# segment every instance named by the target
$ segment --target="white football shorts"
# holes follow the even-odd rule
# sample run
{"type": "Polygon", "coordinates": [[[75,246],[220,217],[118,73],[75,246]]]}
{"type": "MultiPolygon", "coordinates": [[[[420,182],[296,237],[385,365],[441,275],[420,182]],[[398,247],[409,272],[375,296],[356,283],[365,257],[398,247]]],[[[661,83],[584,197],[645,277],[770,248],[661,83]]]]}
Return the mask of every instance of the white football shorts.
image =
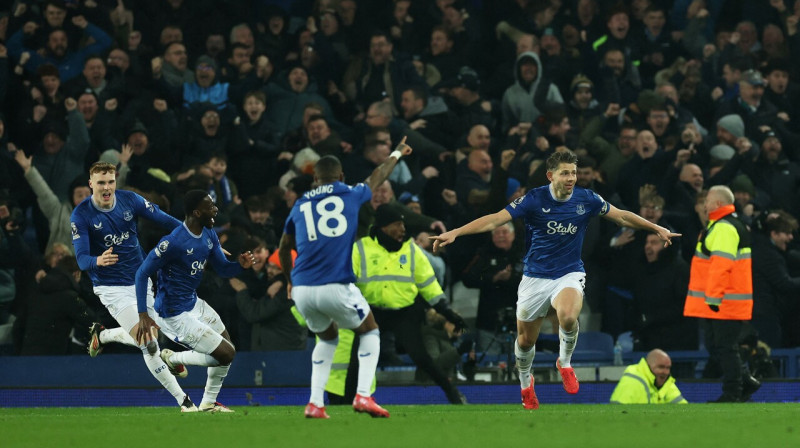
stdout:
{"type": "MultiPolygon", "coordinates": [[[[100,298],[102,304],[106,307],[113,318],[129,333],[133,327],[139,323],[135,285],[128,286],[95,286],[93,289],[94,293],[100,298]]],[[[148,313],[156,322],[160,326],[162,325],[154,309],[154,298],[152,285],[152,281],[148,279],[147,298],[147,307],[148,313]]]]}
{"type": "Polygon", "coordinates": [[[337,323],[340,328],[354,329],[360,326],[370,312],[370,307],[360,291],[353,283],[348,284],[331,284],[315,286],[292,286],[292,297],[298,310],[305,319],[310,330],[315,333],[321,333],[329,327],[332,321],[337,323]]]}
{"type": "Polygon", "coordinates": [[[556,296],[565,288],[572,288],[578,290],[583,295],[586,274],[583,272],[571,272],[557,279],[548,279],[528,277],[524,275],[518,287],[518,296],[516,316],[518,320],[525,322],[530,322],[542,317],[546,316],[556,296]]]}
{"type": "Polygon", "coordinates": [[[225,327],[216,311],[203,300],[198,298],[193,309],[172,317],[159,318],[158,322],[162,332],[176,342],[200,353],[211,354],[220,344],[223,340],[221,333],[225,332],[225,327]]]}

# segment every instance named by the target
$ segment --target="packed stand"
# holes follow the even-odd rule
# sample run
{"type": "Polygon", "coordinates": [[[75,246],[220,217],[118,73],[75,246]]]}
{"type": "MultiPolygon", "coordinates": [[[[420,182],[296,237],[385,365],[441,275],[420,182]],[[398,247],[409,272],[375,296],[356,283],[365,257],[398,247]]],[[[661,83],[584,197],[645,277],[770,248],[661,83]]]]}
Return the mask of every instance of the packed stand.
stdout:
{"type": "MultiPolygon", "coordinates": [[[[682,317],[696,237],[705,226],[704,197],[711,185],[729,185],[735,194],[737,212],[753,231],[754,307],[751,331],[772,348],[800,346],[795,321],[800,314],[800,252],[793,239],[800,214],[800,75],[800,0],[741,1],[637,0],[623,2],[536,0],[455,1],[451,0],[334,0],[267,2],[54,0],[16,2],[0,16],[0,136],[0,255],[0,325],[14,317],[14,354],[64,354],[81,350],[70,338],[83,339],[88,321],[113,322],[74,263],[69,212],[89,195],[87,167],[98,159],[118,165],[118,187],[135,191],[181,220],[185,191],[206,189],[221,209],[215,228],[229,253],[251,250],[258,260],[248,272],[228,281],[208,272],[198,293],[218,310],[239,350],[304,350],[307,331],[286,297],[276,247],[293,202],[313,185],[313,164],[325,154],[340,157],[348,184],[364,181],[405,135],[414,154],[403,159],[360,211],[358,237],[367,236],[380,206],[388,204],[404,216],[408,234],[426,249],[426,236],[457,227],[546,184],[544,159],[567,147],[578,154],[578,185],[593,190],[613,204],[684,235],[678,244],[664,249],[655,237],[597,220],[588,229],[583,255],[587,275],[586,306],[601,319],[597,328],[614,336],[633,331],[635,350],[697,350],[697,320],[682,317]]],[[[514,306],[527,230],[518,224],[463,238],[442,254],[426,253],[443,288],[460,282],[481,292],[471,340],[481,348],[507,329],[508,308],[514,306]]],[[[150,251],[163,232],[142,222],[142,246],[150,251]]]]}

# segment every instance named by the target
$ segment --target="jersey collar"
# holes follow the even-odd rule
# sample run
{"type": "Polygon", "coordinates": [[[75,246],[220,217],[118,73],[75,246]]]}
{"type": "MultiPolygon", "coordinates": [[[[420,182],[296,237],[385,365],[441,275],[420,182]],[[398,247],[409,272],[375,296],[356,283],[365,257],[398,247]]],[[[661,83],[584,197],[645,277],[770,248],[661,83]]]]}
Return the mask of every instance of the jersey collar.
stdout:
{"type": "Polygon", "coordinates": [[[548,188],[549,192],[552,199],[558,202],[566,202],[570,200],[575,191],[574,186],[571,194],[566,198],[562,200],[556,198],[554,190],[553,185],[551,182],[548,186],[548,188]]]}
{"type": "Polygon", "coordinates": [[[182,224],[186,231],[193,237],[198,239],[202,237],[202,232],[201,230],[201,234],[194,234],[188,227],[188,226],[185,221],[182,224]]]}
{"type": "Polygon", "coordinates": [[[93,207],[97,210],[101,212],[106,213],[110,212],[114,210],[117,204],[117,203],[116,193],[114,196],[114,200],[112,206],[108,209],[103,209],[98,206],[97,205],[94,201],[92,197],[91,195],[89,199],[93,207]]]}

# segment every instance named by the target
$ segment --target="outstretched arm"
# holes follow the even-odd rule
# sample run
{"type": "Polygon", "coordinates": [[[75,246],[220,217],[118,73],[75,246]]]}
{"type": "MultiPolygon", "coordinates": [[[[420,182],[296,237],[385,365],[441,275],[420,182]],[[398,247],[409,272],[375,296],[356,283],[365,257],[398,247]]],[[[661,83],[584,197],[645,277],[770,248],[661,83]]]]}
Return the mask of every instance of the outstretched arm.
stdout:
{"type": "Polygon", "coordinates": [[[618,209],[609,203],[609,212],[604,217],[620,226],[635,229],[648,230],[656,234],[663,241],[665,247],[672,244],[671,238],[683,236],[680,234],[671,232],[667,229],[651,222],[632,212],[618,209]]]}
{"type": "Polygon", "coordinates": [[[406,139],[405,135],[401,141],[387,159],[379,166],[372,173],[365,181],[366,185],[373,191],[387,179],[401,157],[411,154],[412,148],[406,144],[406,139]]]}
{"type": "Polygon", "coordinates": [[[499,226],[504,224],[512,219],[511,215],[507,210],[503,209],[496,213],[488,215],[478,218],[463,226],[444,233],[438,236],[429,237],[434,241],[434,252],[437,252],[439,248],[453,243],[458,236],[480,233],[491,231],[499,226]]]}

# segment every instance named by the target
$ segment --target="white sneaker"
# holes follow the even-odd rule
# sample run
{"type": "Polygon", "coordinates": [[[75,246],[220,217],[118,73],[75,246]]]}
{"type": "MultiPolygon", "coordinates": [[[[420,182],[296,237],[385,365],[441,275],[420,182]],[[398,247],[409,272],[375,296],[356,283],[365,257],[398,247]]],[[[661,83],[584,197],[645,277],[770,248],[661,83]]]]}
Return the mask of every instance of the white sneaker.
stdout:
{"type": "Polygon", "coordinates": [[[186,395],[184,400],[180,407],[182,413],[185,412],[196,412],[200,411],[198,409],[190,399],[188,395],[186,395]]]}
{"type": "Polygon", "coordinates": [[[203,412],[218,413],[231,413],[235,412],[235,411],[218,402],[212,403],[202,403],[199,407],[199,411],[203,412]]]}
{"type": "Polygon", "coordinates": [[[160,355],[161,359],[165,362],[170,372],[175,376],[180,378],[184,378],[188,376],[188,371],[183,364],[172,363],[170,359],[174,353],[171,349],[162,349],[160,355]]]}

